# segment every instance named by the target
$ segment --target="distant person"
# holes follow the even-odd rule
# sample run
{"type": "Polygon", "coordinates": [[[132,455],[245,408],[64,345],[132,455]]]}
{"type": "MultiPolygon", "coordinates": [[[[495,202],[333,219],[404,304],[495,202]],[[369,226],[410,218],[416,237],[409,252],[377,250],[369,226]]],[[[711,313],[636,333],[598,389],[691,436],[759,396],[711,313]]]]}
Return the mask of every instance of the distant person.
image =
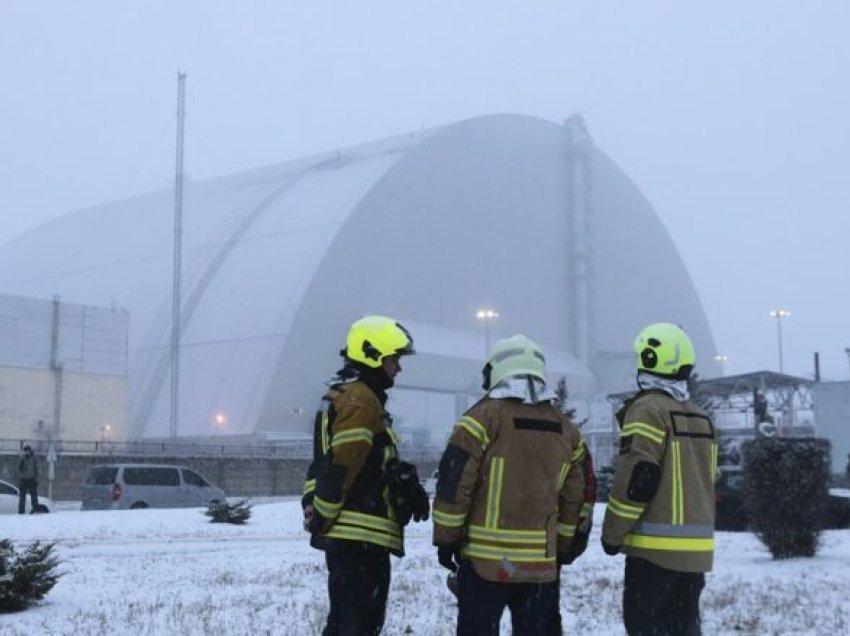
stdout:
{"type": "Polygon", "coordinates": [[[398,459],[397,437],[391,427],[393,421],[385,409],[387,394],[401,368],[400,357],[414,353],[413,339],[407,330],[393,319],[381,316],[368,316],[353,323],[347,337],[343,366],[330,381],[315,423],[313,461],[308,470],[302,502],[305,526],[311,533],[311,546],[324,551],[328,575],[329,612],[322,636],[372,636],[380,633],[384,623],[391,572],[389,555],[404,556],[403,530],[412,518],[416,521],[427,520],[429,513],[429,498],[419,482],[415,466],[398,459]]]}
{"type": "Polygon", "coordinates": [[[559,631],[559,567],[571,564],[584,550],[590,529],[592,507],[586,506],[585,443],[577,427],[553,403],[557,395],[546,385],[545,357],[538,345],[521,334],[497,342],[483,369],[485,397],[470,408],[456,423],[440,462],[433,514],[433,539],[440,565],[457,574],[458,617],[456,633],[461,636],[497,635],[505,606],[510,610],[514,635],[537,635],[559,631]]]}
{"type": "Polygon", "coordinates": [[[31,502],[31,513],[39,512],[39,507],[37,490],[38,480],[38,469],[37,460],[30,445],[25,445],[17,466],[17,476],[19,492],[18,514],[25,514],[25,501],[27,493],[29,493],[31,502]]]}
{"type": "Polygon", "coordinates": [[[638,392],[627,401],[617,414],[620,431],[620,446],[614,481],[608,500],[602,531],[602,547],[608,555],[626,554],[623,601],[623,620],[629,636],[698,636],[701,632],[699,601],[705,582],[704,573],[712,570],[714,549],[713,536],[718,445],[713,424],[704,410],[690,401],[687,382],[695,363],[694,347],[686,333],[674,324],[658,323],[646,327],[636,338],[638,392]]]}

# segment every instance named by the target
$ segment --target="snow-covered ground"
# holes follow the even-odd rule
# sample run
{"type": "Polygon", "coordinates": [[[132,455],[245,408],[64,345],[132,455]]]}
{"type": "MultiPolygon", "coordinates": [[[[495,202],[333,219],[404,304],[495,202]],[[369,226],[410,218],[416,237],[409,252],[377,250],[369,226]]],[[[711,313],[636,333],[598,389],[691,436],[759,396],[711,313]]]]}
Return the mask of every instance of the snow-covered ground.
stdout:
{"type": "MultiPolygon", "coordinates": [[[[248,635],[307,635],[320,633],[327,607],[322,554],[310,549],[300,523],[300,504],[294,499],[254,505],[253,516],[245,526],[210,523],[200,509],[83,512],[66,507],[48,515],[4,515],[0,520],[0,536],[24,543],[37,540],[57,542],[63,576],[42,603],[22,613],[0,616],[0,634],[28,636],[53,634],[248,635]]],[[[850,530],[824,532],[818,557],[775,562],[752,534],[718,533],[716,568],[708,577],[702,604],[705,634],[850,634],[850,530]]],[[[385,634],[452,635],[456,608],[430,544],[430,522],[409,527],[406,558],[393,561],[393,576],[385,634]]],[[[595,531],[588,552],[565,573],[561,600],[566,634],[623,634],[619,617],[623,564],[622,557],[606,557],[599,546],[598,532],[603,506],[597,506],[595,531]]],[[[511,633],[505,616],[502,634],[511,633]]]]}

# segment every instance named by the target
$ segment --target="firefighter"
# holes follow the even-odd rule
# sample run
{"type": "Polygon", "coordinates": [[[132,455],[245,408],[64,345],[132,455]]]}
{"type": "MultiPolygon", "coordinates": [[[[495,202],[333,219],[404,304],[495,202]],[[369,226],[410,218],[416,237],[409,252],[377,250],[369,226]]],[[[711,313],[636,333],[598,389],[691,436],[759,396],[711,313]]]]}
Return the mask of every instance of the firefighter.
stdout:
{"type": "Polygon", "coordinates": [[[433,514],[434,540],[440,565],[457,574],[458,602],[457,635],[498,635],[500,618],[506,605],[510,610],[515,634],[545,634],[558,611],[558,566],[571,563],[584,549],[592,520],[585,502],[584,458],[587,451],[580,432],[553,403],[556,397],[546,384],[545,358],[539,346],[522,334],[497,342],[483,369],[485,396],[463,415],[456,424],[440,461],[433,514]]]}
{"type": "Polygon", "coordinates": [[[603,549],[609,555],[626,554],[623,603],[623,619],[628,635],[700,635],[699,599],[705,583],[704,573],[712,569],[714,544],[713,531],[715,510],[714,485],[717,474],[717,441],[713,424],[704,410],[689,400],[688,379],[695,365],[694,347],[682,328],[668,323],[657,323],[644,328],[633,343],[638,357],[637,391],[617,413],[620,430],[620,448],[613,485],[608,500],[601,537],[603,549]]]}
{"type": "Polygon", "coordinates": [[[302,502],[305,526],[311,533],[311,546],[324,551],[328,571],[329,613],[323,635],[378,635],[383,627],[390,576],[389,555],[404,556],[403,529],[412,517],[415,521],[427,520],[429,513],[429,499],[419,482],[415,467],[398,459],[398,439],[391,427],[392,421],[384,407],[388,390],[401,370],[400,357],[414,353],[413,339],[407,330],[395,320],[381,316],[368,316],[353,323],[347,337],[343,368],[330,380],[315,422],[313,460],[308,470],[302,502]]]}

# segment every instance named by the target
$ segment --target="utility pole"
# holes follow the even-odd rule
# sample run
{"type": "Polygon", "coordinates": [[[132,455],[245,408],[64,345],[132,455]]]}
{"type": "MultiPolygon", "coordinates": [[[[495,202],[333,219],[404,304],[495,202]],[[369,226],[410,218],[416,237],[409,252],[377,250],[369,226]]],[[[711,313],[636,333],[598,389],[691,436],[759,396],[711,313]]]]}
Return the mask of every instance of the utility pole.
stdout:
{"type": "Polygon", "coordinates": [[[177,439],[178,429],[180,363],[181,299],[182,245],[183,190],[184,176],[184,149],[186,73],[178,72],[177,138],[176,143],[175,195],[174,206],[172,305],[171,346],[171,370],[169,438],[177,439]]]}

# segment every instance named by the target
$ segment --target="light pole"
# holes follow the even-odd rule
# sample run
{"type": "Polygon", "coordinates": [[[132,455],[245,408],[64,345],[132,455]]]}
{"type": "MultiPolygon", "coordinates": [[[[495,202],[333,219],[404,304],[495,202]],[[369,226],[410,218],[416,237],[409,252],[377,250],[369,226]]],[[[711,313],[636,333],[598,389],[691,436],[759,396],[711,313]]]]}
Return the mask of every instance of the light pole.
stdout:
{"type": "Polygon", "coordinates": [[[784,309],[777,309],[769,312],[769,316],[776,318],[777,322],[778,345],[779,365],[780,374],[784,372],[783,353],[783,347],[781,323],[783,318],[790,316],[791,312],[784,309]]]}
{"type": "Polygon", "coordinates": [[[713,358],[718,362],[720,369],[720,375],[725,377],[725,362],[730,358],[727,356],[722,354],[718,354],[713,358]]]}
{"type": "Polygon", "coordinates": [[[495,319],[499,317],[499,313],[494,310],[489,308],[479,309],[476,313],[476,317],[484,322],[485,328],[486,357],[489,358],[490,350],[490,323],[495,319]]]}

